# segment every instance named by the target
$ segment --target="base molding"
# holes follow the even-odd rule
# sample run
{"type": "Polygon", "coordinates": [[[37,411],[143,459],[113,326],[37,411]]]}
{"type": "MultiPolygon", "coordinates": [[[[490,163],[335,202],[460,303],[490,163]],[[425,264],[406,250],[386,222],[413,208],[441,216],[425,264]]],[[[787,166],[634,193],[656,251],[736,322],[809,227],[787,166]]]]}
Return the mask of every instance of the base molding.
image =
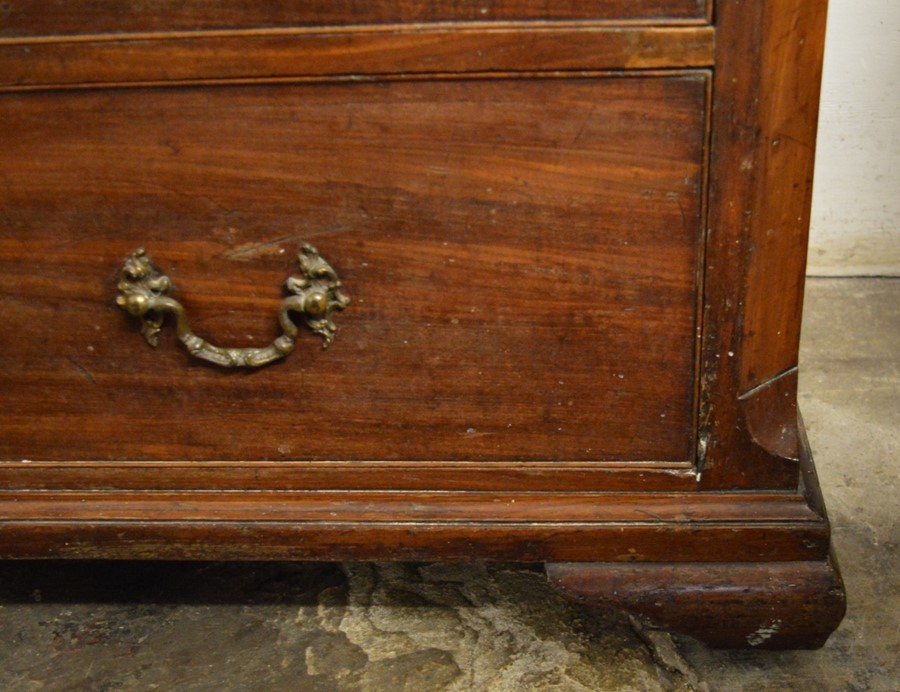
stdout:
{"type": "Polygon", "coordinates": [[[822,647],[845,613],[845,594],[842,580],[834,560],[830,557],[822,561],[727,563],[546,563],[546,571],[551,584],[569,598],[591,607],[625,610],[650,627],[685,634],[715,648],[812,649],[822,647]]]}

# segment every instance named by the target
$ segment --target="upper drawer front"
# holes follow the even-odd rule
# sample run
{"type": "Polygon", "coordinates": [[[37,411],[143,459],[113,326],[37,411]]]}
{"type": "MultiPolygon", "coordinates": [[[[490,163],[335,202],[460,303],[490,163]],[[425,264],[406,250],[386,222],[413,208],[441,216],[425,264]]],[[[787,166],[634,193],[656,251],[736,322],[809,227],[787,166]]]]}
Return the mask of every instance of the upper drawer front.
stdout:
{"type": "Polygon", "coordinates": [[[705,73],[664,76],[447,80],[8,94],[0,96],[0,294],[4,326],[0,336],[0,459],[325,460],[524,460],[687,461],[692,449],[695,343],[707,83],[705,73]],[[287,360],[255,371],[224,370],[192,360],[166,327],[158,348],[150,348],[115,302],[117,273],[125,257],[141,246],[171,278],[196,333],[221,346],[267,345],[276,335],[281,283],[297,271],[294,254],[303,241],[313,243],[338,272],[353,303],[335,318],[341,332],[330,350],[306,332],[287,360]]]}
{"type": "Polygon", "coordinates": [[[224,30],[305,26],[422,23],[457,21],[576,20],[622,20],[658,23],[705,21],[708,0],[557,0],[548,3],[544,0],[346,0],[288,0],[281,2],[261,2],[257,0],[151,0],[147,2],[132,0],[9,0],[0,5],[0,36],[10,37],[137,32],[224,30]]]}

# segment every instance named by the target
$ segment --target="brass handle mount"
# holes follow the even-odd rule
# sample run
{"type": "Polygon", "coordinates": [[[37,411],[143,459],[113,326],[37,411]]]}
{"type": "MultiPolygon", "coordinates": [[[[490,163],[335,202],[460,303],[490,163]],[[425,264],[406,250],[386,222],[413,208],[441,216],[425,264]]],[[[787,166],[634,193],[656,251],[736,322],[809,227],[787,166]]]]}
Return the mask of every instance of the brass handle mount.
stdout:
{"type": "Polygon", "coordinates": [[[151,346],[157,346],[159,333],[166,313],[174,317],[178,337],[193,356],[225,367],[260,367],[285,357],[294,350],[300,329],[290,318],[290,313],[300,313],[307,327],[323,338],[323,349],[333,344],[337,329],[332,319],[332,312],[345,309],[350,301],[341,291],[341,284],[335,271],[313,246],[305,243],[297,255],[301,276],[288,278],[283,286],[288,295],[283,299],[278,312],[278,319],[283,333],[268,346],[261,348],[226,348],[215,346],[193,333],[189,326],[184,307],[168,294],[175,288],[170,279],[153,265],[143,248],[138,249],[125,262],[119,275],[117,305],[141,321],[141,333],[151,346]]]}

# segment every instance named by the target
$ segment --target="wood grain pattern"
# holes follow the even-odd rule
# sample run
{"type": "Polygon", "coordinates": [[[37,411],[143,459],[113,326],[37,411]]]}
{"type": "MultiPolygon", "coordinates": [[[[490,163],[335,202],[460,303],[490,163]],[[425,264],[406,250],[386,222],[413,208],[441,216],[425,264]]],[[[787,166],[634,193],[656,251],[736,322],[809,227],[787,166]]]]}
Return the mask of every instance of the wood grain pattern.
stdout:
{"type": "Polygon", "coordinates": [[[713,32],[710,28],[511,27],[491,29],[458,26],[427,29],[400,29],[393,31],[283,31],[242,34],[152,35],[141,37],[118,35],[77,40],[0,41],[0,90],[15,90],[62,86],[76,88],[129,84],[211,81],[297,80],[343,76],[399,74],[404,76],[441,73],[576,70],[599,70],[704,67],[712,64],[713,32]]]}
{"type": "Polygon", "coordinates": [[[706,563],[694,564],[553,564],[546,567],[551,583],[572,599],[597,607],[627,610],[650,626],[687,634],[711,646],[723,648],[788,649],[822,647],[843,617],[846,607],[843,583],[833,559],[819,561],[715,564],[706,563]]]}
{"type": "Polygon", "coordinates": [[[573,493],[554,495],[551,503],[544,493],[399,492],[302,492],[270,491],[233,493],[157,492],[34,492],[26,502],[15,493],[0,491],[0,521],[20,521],[40,517],[47,521],[142,521],[153,515],[166,517],[166,521],[298,522],[429,522],[572,523],[629,522],[639,524],[680,524],[696,526],[701,523],[739,524],[749,522],[821,524],[821,517],[809,508],[800,496],[768,495],[748,498],[738,495],[603,493],[573,493]]]}
{"type": "Polygon", "coordinates": [[[724,0],[716,5],[700,0],[292,2],[184,0],[46,2],[11,0],[0,7],[0,394],[0,558],[507,560],[545,562],[556,585],[583,602],[628,608],[652,624],[683,630],[717,645],[819,646],[844,614],[843,586],[829,556],[829,526],[796,405],[796,352],[825,0],[724,0]],[[280,283],[294,271],[292,253],[311,240],[338,271],[353,302],[338,318],[341,332],[328,352],[310,335],[287,361],[258,372],[229,372],[191,361],[169,331],[154,352],[114,304],[116,273],[126,255],[142,245],[173,280],[196,332],[218,344],[253,347],[274,338],[280,283]]]}
{"type": "Polygon", "coordinates": [[[749,257],[745,314],[742,324],[742,346],[740,389],[743,394],[797,367],[809,228],[827,5],[825,0],[777,4],[778,20],[772,12],[763,27],[767,41],[763,54],[762,71],[771,87],[761,92],[760,114],[762,131],[757,151],[758,181],[755,192],[752,226],[752,253],[749,257]],[[798,38],[784,27],[804,26],[804,38],[798,38]],[[764,299],[771,291],[782,298],[771,305],[764,299]],[[793,181],[792,186],[783,185],[784,179],[793,181]]]}
{"type": "Polygon", "coordinates": [[[692,454],[692,406],[706,77],[700,73],[669,77],[460,81],[14,95],[2,97],[4,194],[0,206],[0,283],[6,327],[0,348],[4,408],[0,457],[40,460],[315,460],[346,459],[690,461],[692,454]],[[292,269],[292,251],[312,240],[337,269],[354,303],[339,319],[342,332],[327,352],[311,336],[288,361],[257,372],[226,372],[192,362],[168,332],[158,350],[148,348],[113,302],[116,271],[126,255],[141,245],[173,279],[196,332],[222,345],[254,345],[273,339],[280,284],[292,269]]]}
{"type": "Polygon", "coordinates": [[[551,4],[541,0],[395,0],[383,2],[361,2],[357,0],[283,0],[279,2],[257,2],[253,0],[154,0],[138,2],[117,0],[83,0],[76,2],[61,0],[7,0],[0,9],[0,36],[31,36],[137,32],[226,30],[305,25],[341,25],[423,23],[457,21],[559,20],[618,20],[667,22],[680,21],[706,21],[708,0],[555,0],[551,4]]]}
{"type": "Polygon", "coordinates": [[[814,146],[826,4],[825,0],[774,0],[756,3],[723,3],[717,10],[717,33],[730,39],[717,41],[711,158],[709,241],[707,246],[703,358],[701,436],[708,441],[703,462],[703,486],[710,488],[792,488],[799,484],[798,422],[796,412],[796,372],[814,146]],[[764,398],[758,404],[748,403],[755,396],[764,398]]]}
{"type": "Polygon", "coordinates": [[[201,464],[191,461],[169,462],[66,462],[0,461],[0,488],[26,490],[187,490],[236,491],[247,490],[382,490],[507,491],[532,492],[551,491],[656,491],[671,492],[696,490],[697,478],[692,462],[658,464],[627,462],[439,462],[424,460],[401,462],[375,461],[335,462],[285,461],[269,462],[208,462],[201,464]]]}
{"type": "MultiPolygon", "coordinates": [[[[828,560],[830,533],[808,448],[804,446],[805,493],[621,493],[547,492],[551,485],[537,484],[526,492],[342,492],[230,491],[160,492],[148,474],[144,491],[0,492],[0,557],[154,558],[159,559],[345,559],[471,560],[474,554],[488,559],[532,561],[704,563],[711,575],[708,585],[723,577],[715,563],[741,563],[828,560]]],[[[576,570],[582,588],[571,592],[586,597],[603,590],[604,579],[593,579],[596,567],[588,564],[584,574],[576,570]]],[[[692,606],[702,606],[701,581],[695,573],[692,606]]],[[[829,628],[822,623],[811,628],[817,638],[829,628]]],[[[649,570],[651,580],[659,575],[658,570],[649,570]]],[[[156,468],[158,478],[169,470],[156,468]]]]}
{"type": "Polygon", "coordinates": [[[346,522],[270,523],[255,519],[250,522],[158,522],[147,516],[144,520],[131,522],[73,521],[48,522],[37,519],[1,523],[0,559],[54,558],[85,559],[258,560],[353,561],[418,561],[433,560],[471,562],[474,558],[523,562],[612,561],[696,561],[725,562],[743,559],[749,561],[816,560],[829,541],[821,526],[794,523],[766,524],[632,526],[626,531],[616,524],[431,522],[387,523],[346,522]]]}

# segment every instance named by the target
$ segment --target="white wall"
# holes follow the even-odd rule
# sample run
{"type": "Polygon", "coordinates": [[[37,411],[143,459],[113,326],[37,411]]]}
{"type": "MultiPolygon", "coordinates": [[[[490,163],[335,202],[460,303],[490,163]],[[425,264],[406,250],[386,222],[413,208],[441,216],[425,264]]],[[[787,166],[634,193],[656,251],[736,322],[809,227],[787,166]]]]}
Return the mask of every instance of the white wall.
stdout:
{"type": "Polygon", "coordinates": [[[813,275],[900,275],[900,0],[830,0],[815,180],[808,274],[813,275]]]}

